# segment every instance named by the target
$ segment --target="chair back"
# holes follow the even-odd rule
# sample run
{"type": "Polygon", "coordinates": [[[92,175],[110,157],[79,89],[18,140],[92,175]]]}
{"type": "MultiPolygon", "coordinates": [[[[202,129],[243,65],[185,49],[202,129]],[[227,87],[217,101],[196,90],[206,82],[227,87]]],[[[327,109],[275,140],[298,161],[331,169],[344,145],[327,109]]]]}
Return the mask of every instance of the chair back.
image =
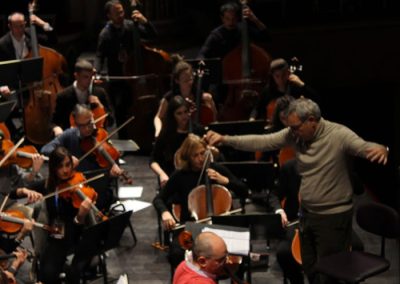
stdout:
{"type": "Polygon", "coordinates": [[[386,238],[398,238],[400,234],[400,228],[399,213],[394,209],[386,205],[379,203],[365,203],[367,204],[360,205],[357,210],[356,217],[357,222],[361,228],[371,233],[382,236],[386,238]]]}
{"type": "Polygon", "coordinates": [[[385,256],[385,238],[395,239],[400,237],[400,220],[399,213],[394,209],[388,206],[381,203],[373,203],[369,203],[363,204],[358,207],[356,215],[356,220],[360,227],[366,231],[382,237],[381,244],[381,256],[385,256]]]}

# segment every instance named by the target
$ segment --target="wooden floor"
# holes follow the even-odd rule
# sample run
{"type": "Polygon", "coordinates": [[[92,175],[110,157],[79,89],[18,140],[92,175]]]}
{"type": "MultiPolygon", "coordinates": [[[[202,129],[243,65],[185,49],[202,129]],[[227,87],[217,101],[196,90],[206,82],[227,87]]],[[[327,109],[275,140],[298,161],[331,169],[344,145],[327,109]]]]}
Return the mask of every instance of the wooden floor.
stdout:
{"type": "MultiPolygon", "coordinates": [[[[131,221],[137,238],[137,244],[133,247],[133,239],[130,232],[127,228],[123,235],[118,248],[108,251],[106,260],[108,275],[108,283],[116,283],[119,276],[123,274],[127,274],[129,283],[146,283],[151,284],[166,283],[170,283],[170,271],[165,252],[152,247],[152,244],[158,240],[156,212],[152,206],[133,213],[131,217],[131,221]]],[[[150,170],[148,166],[148,157],[128,155],[123,158],[127,163],[124,167],[134,177],[134,186],[143,186],[143,195],[138,200],[151,203],[155,194],[156,184],[156,179],[154,175],[150,170]]],[[[392,264],[390,270],[383,274],[365,282],[367,283],[391,284],[399,283],[399,244],[394,241],[389,241],[386,251],[388,258],[392,264]]],[[[265,283],[274,284],[283,283],[282,275],[274,257],[272,243],[271,250],[271,254],[269,262],[269,268],[263,268],[254,273],[253,272],[252,283],[265,283]]],[[[375,252],[379,252],[379,239],[356,228],[360,236],[363,241],[367,251],[375,252]]],[[[27,278],[29,266],[26,263],[20,271],[20,278],[27,278]]],[[[98,278],[88,283],[103,283],[103,278],[98,278]]],[[[356,202],[361,202],[366,199],[366,196],[360,196],[356,202]]]]}

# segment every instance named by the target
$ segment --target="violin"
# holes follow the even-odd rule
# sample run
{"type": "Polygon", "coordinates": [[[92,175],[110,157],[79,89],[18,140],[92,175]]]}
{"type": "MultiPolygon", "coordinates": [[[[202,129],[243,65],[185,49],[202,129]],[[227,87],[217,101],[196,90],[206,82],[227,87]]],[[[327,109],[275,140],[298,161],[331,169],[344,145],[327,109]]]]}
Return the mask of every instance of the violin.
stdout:
{"type": "Polygon", "coordinates": [[[92,136],[86,137],[82,140],[80,144],[81,148],[84,152],[88,152],[92,149],[99,143],[105,140],[105,142],[95,150],[93,152],[96,158],[98,165],[103,168],[106,168],[113,165],[117,159],[119,159],[120,155],[119,151],[108,142],[107,141],[108,134],[104,128],[96,128],[92,136]],[[109,156],[109,158],[103,154],[103,149],[109,156]]]}
{"type": "MultiPolygon", "coordinates": [[[[74,208],[79,208],[81,204],[86,198],[90,198],[92,201],[96,201],[97,197],[97,192],[91,187],[83,184],[87,181],[83,174],[79,172],[74,172],[72,176],[66,181],[58,186],[57,189],[60,197],[65,199],[70,200],[74,208]]],[[[92,202],[91,208],[97,220],[102,221],[108,219],[92,202]]]]}
{"type": "MultiPolygon", "coordinates": [[[[135,118],[132,116],[120,126],[114,130],[109,134],[102,128],[95,129],[93,135],[86,137],[81,141],[80,146],[85,153],[78,161],[81,161],[91,154],[93,153],[99,166],[103,168],[111,167],[115,164],[117,159],[119,159],[120,155],[119,151],[108,142],[108,139],[123,127],[127,125],[131,121],[135,118]]],[[[133,180],[124,172],[120,175],[125,181],[126,183],[131,184],[133,183],[133,180]]]]}
{"type": "MultiPolygon", "coordinates": [[[[32,167],[33,162],[32,158],[34,154],[38,154],[38,152],[36,148],[32,145],[27,145],[25,146],[16,148],[14,152],[10,155],[3,165],[7,166],[11,164],[16,164],[21,167],[27,169],[32,167]]],[[[14,144],[11,140],[7,139],[1,139],[0,142],[1,143],[0,156],[1,157],[5,156],[15,145],[14,144]]],[[[48,157],[44,157],[44,161],[48,161],[48,157]]]]}
{"type": "MultiPolygon", "coordinates": [[[[0,212],[0,231],[10,234],[12,234],[16,233],[20,231],[24,224],[24,220],[26,219],[25,215],[19,210],[7,210],[4,212],[0,212]]],[[[36,222],[33,222],[33,225],[37,227],[45,230],[51,233],[57,233],[58,229],[54,227],[52,227],[48,225],[36,222]]]]}

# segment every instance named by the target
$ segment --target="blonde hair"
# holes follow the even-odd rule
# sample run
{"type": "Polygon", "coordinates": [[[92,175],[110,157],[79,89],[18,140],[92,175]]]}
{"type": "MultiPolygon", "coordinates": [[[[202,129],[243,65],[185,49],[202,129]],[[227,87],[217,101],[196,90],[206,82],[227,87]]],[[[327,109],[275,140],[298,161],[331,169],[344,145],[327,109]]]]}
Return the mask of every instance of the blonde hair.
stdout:
{"type": "Polygon", "coordinates": [[[183,170],[190,170],[191,166],[191,162],[190,158],[192,153],[198,148],[200,147],[200,146],[205,148],[203,149],[207,149],[207,144],[203,139],[198,136],[194,134],[189,134],[175,154],[175,164],[176,169],[183,170]]]}

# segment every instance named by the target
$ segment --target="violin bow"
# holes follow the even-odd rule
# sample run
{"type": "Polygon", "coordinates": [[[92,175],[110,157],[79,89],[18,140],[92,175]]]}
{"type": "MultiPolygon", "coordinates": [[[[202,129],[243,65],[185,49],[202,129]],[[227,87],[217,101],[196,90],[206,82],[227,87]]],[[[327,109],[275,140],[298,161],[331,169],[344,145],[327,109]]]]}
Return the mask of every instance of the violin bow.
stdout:
{"type": "Polygon", "coordinates": [[[128,123],[134,119],[134,116],[133,116],[129,118],[124,122],[124,123],[112,131],[102,140],[96,144],[93,148],[88,151],[82,156],[80,157],[79,162],[80,162],[88,156],[94,151],[101,146],[105,142],[122,128],[128,124],[128,123]]]}
{"type": "Polygon", "coordinates": [[[3,210],[5,206],[5,204],[6,204],[9,197],[9,192],[5,197],[1,205],[0,209],[0,213],[4,211],[3,210]]]}
{"type": "Polygon", "coordinates": [[[109,115],[109,113],[105,113],[105,114],[99,117],[93,121],[93,124],[95,124],[105,118],[109,115]]]}
{"type": "Polygon", "coordinates": [[[25,138],[23,136],[8,152],[3,158],[4,159],[1,159],[0,163],[0,167],[5,163],[7,159],[11,156],[24,141],[25,138]]]}
{"type": "Polygon", "coordinates": [[[40,199],[43,200],[58,194],[60,194],[69,190],[71,190],[82,185],[98,179],[106,175],[103,173],[98,175],[97,175],[91,178],[87,179],[86,180],[73,185],[67,187],[62,189],[63,190],[56,191],[48,194],[42,197],[44,198],[40,199]]]}

